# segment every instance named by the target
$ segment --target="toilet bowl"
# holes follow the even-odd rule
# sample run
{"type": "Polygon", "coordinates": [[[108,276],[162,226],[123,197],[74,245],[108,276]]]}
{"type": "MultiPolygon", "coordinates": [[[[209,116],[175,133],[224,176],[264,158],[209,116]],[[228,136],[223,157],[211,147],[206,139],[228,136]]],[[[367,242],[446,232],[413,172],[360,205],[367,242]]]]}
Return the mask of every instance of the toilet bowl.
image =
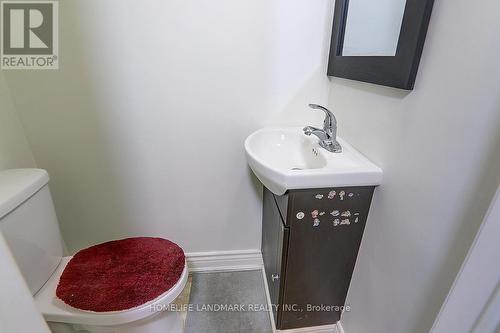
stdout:
{"type": "Polygon", "coordinates": [[[0,172],[0,228],[8,244],[14,258],[29,288],[34,296],[35,303],[54,333],[86,332],[105,333],[151,333],[155,332],[178,333],[183,332],[183,321],[179,313],[168,307],[183,290],[188,278],[188,271],[186,262],[178,280],[172,287],[153,299],[129,309],[118,311],[96,312],[77,309],[65,303],[56,296],[56,290],[61,276],[72,257],[63,257],[63,245],[48,185],[49,178],[46,171],[39,169],[14,169],[0,172]]]}

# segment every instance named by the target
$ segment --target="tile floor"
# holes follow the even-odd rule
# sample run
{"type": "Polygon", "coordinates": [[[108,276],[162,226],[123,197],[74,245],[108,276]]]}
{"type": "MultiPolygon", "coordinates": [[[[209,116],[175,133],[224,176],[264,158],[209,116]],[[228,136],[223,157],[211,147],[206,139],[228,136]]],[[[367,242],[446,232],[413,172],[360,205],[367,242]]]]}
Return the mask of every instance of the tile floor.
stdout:
{"type": "Polygon", "coordinates": [[[183,292],[177,300],[177,304],[189,304],[190,310],[184,313],[185,318],[185,333],[272,333],[269,313],[263,309],[267,304],[261,270],[257,271],[202,273],[192,274],[183,292]]]}

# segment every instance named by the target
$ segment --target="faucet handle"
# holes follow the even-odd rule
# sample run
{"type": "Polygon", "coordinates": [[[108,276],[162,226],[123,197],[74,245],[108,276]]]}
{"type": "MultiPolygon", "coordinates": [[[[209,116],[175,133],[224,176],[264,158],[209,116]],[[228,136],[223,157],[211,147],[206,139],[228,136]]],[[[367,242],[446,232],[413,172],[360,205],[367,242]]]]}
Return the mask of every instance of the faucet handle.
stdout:
{"type": "Polygon", "coordinates": [[[316,104],[309,104],[309,107],[315,110],[320,110],[324,112],[325,114],[324,126],[324,130],[332,130],[332,128],[336,127],[336,119],[334,115],[331,111],[324,107],[320,105],[316,104]]]}

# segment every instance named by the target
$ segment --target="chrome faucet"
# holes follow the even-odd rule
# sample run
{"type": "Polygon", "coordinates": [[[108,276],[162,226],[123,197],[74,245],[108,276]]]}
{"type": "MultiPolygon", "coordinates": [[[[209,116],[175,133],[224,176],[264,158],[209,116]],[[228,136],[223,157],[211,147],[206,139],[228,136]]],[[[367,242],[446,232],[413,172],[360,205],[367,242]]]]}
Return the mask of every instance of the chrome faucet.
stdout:
{"type": "Polygon", "coordinates": [[[338,153],[342,152],[342,148],[340,144],[336,141],[337,123],[336,119],[333,113],[326,108],[322,106],[315,104],[308,104],[312,109],[324,111],[325,117],[323,129],[319,129],[311,126],[307,126],[303,128],[304,134],[308,136],[312,134],[319,138],[319,145],[323,148],[329,151],[334,153],[338,153]]]}

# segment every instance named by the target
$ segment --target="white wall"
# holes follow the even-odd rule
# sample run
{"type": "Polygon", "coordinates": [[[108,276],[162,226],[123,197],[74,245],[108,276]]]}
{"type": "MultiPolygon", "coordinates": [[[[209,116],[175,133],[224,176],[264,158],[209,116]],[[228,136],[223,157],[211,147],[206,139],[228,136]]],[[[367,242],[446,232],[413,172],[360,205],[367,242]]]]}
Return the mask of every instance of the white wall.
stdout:
{"type": "Polygon", "coordinates": [[[60,2],[60,69],[55,71],[19,71],[7,73],[8,83],[38,164],[49,171],[58,214],[67,244],[72,251],[97,242],[133,235],[154,235],[172,239],[189,251],[260,249],[261,209],[261,187],[248,169],[244,156],[243,141],[252,131],[271,123],[301,124],[320,122],[321,114],[315,115],[305,108],[308,102],[327,102],[329,82],[324,74],[332,12],[332,1],[284,0],[207,1],[153,0],[130,2],[118,1],[79,0],[60,2]]]}
{"type": "Polygon", "coordinates": [[[487,0],[477,3],[465,0],[443,0],[435,3],[414,92],[407,93],[394,89],[334,78],[331,85],[330,105],[337,113],[340,126],[339,134],[384,169],[384,184],[376,191],[347,301],[353,311],[343,315],[343,326],[347,333],[378,333],[393,332],[416,333],[428,332],[471,243],[500,179],[500,22],[498,18],[500,3],[495,0],[487,0]]]}
{"type": "Polygon", "coordinates": [[[460,269],[448,294],[432,327],[431,333],[465,332],[476,333],[496,333],[500,327],[500,286],[499,282],[500,272],[500,265],[491,264],[498,261],[498,253],[500,253],[500,243],[498,238],[500,234],[500,186],[495,195],[463,264],[460,269]]]}
{"type": "Polygon", "coordinates": [[[35,165],[33,157],[19,120],[15,111],[9,91],[2,73],[0,71],[0,170],[12,168],[32,167],[35,165]]]}
{"type": "MultiPolygon", "coordinates": [[[[0,276],[0,283],[2,287],[2,295],[0,299],[0,332],[49,332],[47,327],[42,317],[37,311],[29,290],[18,269],[1,233],[0,234],[0,276]]],[[[0,72],[0,171],[5,169],[16,168],[35,167],[35,162],[21,125],[14,108],[11,97],[2,72],[0,72]]]]}

